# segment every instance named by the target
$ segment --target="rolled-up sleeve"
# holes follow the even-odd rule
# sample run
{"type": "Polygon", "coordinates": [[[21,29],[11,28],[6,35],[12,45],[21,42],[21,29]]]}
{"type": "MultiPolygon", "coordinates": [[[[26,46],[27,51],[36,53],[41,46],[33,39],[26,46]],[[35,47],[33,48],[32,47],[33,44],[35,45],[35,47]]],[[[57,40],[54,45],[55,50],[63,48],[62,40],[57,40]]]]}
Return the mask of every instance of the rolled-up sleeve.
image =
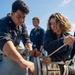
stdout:
{"type": "Polygon", "coordinates": [[[22,28],[23,33],[22,36],[23,34],[23,39],[22,39],[24,46],[25,44],[26,43],[31,43],[28,33],[27,28],[24,24],[23,26],[23,30],[22,28]]]}
{"type": "MultiPolygon", "coordinates": [[[[1,51],[4,45],[8,40],[13,40],[10,38],[11,36],[8,31],[8,28],[6,26],[2,25],[0,25],[0,47],[1,51]]],[[[0,22],[0,24],[1,24],[1,23],[0,22]]]]}

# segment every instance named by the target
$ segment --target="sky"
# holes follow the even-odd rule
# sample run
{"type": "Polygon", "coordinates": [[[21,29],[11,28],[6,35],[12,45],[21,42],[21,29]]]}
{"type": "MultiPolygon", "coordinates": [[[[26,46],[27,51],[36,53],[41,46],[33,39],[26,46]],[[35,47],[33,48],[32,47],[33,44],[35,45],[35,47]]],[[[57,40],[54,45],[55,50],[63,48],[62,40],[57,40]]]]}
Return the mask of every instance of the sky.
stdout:
{"type": "MultiPolygon", "coordinates": [[[[33,27],[32,22],[32,18],[36,16],[40,18],[41,21],[40,26],[46,30],[47,26],[47,21],[50,15],[57,12],[61,13],[67,17],[71,23],[72,25],[72,29],[71,33],[73,34],[75,29],[75,0],[23,0],[29,7],[30,11],[28,15],[26,17],[25,23],[27,27],[28,33],[30,33],[30,32],[33,27]]],[[[0,18],[1,18],[7,15],[7,13],[10,13],[11,12],[11,8],[12,4],[15,0],[0,0],[0,18]]]]}

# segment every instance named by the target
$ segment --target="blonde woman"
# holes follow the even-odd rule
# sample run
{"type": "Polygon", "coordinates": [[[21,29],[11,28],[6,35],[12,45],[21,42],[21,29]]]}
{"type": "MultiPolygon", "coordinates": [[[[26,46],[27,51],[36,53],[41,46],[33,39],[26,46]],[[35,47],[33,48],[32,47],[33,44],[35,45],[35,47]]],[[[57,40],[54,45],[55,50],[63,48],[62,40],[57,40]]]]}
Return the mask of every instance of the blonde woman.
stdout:
{"type": "Polygon", "coordinates": [[[52,61],[67,61],[65,60],[69,59],[69,57],[71,53],[73,45],[73,43],[75,40],[75,38],[68,33],[68,31],[69,33],[71,29],[71,25],[68,19],[60,13],[54,13],[56,14],[52,14],[49,18],[48,22],[48,26],[46,27],[48,27],[44,38],[44,49],[48,51],[49,55],[50,54],[56,50],[57,49],[64,44],[65,44],[67,45],[60,50],[51,56],[50,59],[52,61]]]}
{"type": "MultiPolygon", "coordinates": [[[[44,39],[44,48],[47,52],[48,50],[49,55],[50,54],[60,47],[61,46],[65,44],[65,46],[58,51],[54,53],[54,54],[49,57],[50,56],[45,57],[43,61],[42,59],[42,62],[55,62],[66,61],[66,60],[71,58],[69,57],[71,53],[73,47],[73,43],[75,40],[75,38],[68,33],[68,31],[69,33],[71,29],[71,25],[68,19],[60,13],[54,13],[56,14],[52,14],[49,18],[47,28],[48,26],[44,39]]],[[[59,67],[60,65],[60,71],[61,75],[75,75],[75,72],[72,68],[68,67],[65,65],[60,64],[59,67]]]]}

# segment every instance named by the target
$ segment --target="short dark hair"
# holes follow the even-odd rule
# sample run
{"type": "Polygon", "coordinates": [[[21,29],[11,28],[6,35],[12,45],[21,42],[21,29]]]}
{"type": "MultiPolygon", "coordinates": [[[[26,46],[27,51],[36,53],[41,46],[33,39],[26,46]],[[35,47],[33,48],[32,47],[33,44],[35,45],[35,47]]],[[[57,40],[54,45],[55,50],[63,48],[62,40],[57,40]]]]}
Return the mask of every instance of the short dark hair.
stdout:
{"type": "Polygon", "coordinates": [[[29,7],[25,4],[26,3],[21,0],[16,0],[12,5],[12,12],[16,12],[18,10],[22,11],[24,13],[28,14],[29,12],[29,7]]]}

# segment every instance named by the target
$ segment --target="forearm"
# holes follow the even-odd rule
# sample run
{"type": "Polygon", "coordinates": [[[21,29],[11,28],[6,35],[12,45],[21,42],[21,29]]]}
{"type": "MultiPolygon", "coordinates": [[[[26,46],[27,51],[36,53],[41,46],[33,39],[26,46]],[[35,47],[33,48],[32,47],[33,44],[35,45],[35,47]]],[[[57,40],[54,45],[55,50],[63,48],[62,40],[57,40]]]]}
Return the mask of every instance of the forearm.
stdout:
{"type": "Polygon", "coordinates": [[[32,48],[32,44],[30,43],[26,43],[25,45],[28,49],[29,51],[34,50],[32,48]]]}
{"type": "Polygon", "coordinates": [[[20,55],[20,54],[16,49],[13,43],[11,42],[13,41],[7,41],[3,47],[3,51],[6,56],[20,64],[22,59],[24,58],[20,55]]]}

